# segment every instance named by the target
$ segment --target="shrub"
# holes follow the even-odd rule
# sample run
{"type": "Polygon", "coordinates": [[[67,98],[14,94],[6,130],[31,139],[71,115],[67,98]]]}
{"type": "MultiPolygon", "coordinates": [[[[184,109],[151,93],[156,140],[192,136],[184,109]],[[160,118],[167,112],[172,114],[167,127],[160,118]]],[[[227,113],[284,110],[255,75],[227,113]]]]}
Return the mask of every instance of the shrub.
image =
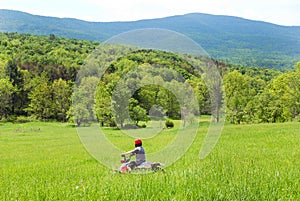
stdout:
{"type": "Polygon", "coordinates": [[[27,123],[33,121],[33,118],[31,117],[22,116],[18,116],[15,121],[17,123],[27,123]]]}
{"type": "Polygon", "coordinates": [[[148,127],[147,126],[146,124],[143,124],[139,127],[144,128],[148,127]]]}
{"type": "Polygon", "coordinates": [[[169,120],[168,120],[165,122],[166,128],[173,128],[174,126],[174,125],[173,121],[169,120]]]}

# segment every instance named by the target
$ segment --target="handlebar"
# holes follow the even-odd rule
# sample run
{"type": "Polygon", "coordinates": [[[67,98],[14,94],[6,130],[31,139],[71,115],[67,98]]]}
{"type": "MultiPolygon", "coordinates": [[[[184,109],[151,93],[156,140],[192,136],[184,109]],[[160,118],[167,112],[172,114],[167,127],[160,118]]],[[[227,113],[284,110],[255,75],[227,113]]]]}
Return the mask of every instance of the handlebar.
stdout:
{"type": "Polygon", "coordinates": [[[121,154],[121,155],[123,158],[123,160],[121,160],[121,163],[126,163],[130,161],[131,160],[131,156],[130,154],[127,158],[125,154],[121,154]]]}

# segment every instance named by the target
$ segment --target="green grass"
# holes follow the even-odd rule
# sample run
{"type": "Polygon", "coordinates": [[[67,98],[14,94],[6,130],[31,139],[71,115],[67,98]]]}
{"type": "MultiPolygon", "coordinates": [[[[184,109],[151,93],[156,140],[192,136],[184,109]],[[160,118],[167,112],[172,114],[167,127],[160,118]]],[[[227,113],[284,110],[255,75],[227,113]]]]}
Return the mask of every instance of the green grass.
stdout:
{"type": "MultiPolygon", "coordinates": [[[[0,200],[300,200],[300,144],[299,123],[244,125],[225,125],[223,133],[217,145],[210,155],[203,160],[198,159],[200,149],[208,126],[208,122],[202,122],[194,143],[182,158],[162,172],[144,175],[127,174],[125,175],[117,174],[101,165],[86,152],[77,135],[76,129],[66,124],[52,123],[0,124],[0,200]]],[[[172,139],[176,132],[176,128],[162,132],[158,137],[144,141],[145,148],[149,153],[166,145],[160,143],[159,138],[172,139]]],[[[132,148],[132,140],[117,130],[107,129],[108,136],[114,144],[119,144],[123,150],[132,148]]]]}

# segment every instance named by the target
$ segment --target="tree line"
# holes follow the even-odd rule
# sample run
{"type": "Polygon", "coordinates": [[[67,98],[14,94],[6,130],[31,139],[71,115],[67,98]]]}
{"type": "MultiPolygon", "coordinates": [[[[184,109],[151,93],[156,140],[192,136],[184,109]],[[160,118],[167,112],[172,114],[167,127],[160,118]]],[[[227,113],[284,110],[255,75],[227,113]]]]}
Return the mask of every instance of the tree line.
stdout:
{"type": "Polygon", "coordinates": [[[259,77],[252,77],[246,74],[243,74],[236,70],[230,72],[224,76],[224,83],[226,91],[226,95],[225,97],[227,108],[227,119],[232,123],[240,124],[241,123],[260,123],[265,122],[270,123],[291,121],[296,119],[299,120],[300,108],[300,62],[298,62],[293,70],[286,71],[281,73],[269,81],[264,80],[259,77]]]}
{"type": "MultiPolygon", "coordinates": [[[[87,76],[81,80],[82,85],[74,89],[77,74],[87,57],[99,46],[98,42],[60,38],[53,35],[47,36],[35,36],[26,34],[8,33],[1,33],[0,50],[0,119],[14,121],[29,121],[33,119],[42,120],[75,121],[77,125],[87,124],[90,119],[97,119],[102,126],[114,126],[118,123],[125,127],[127,115],[121,112],[113,113],[120,107],[126,107],[130,117],[137,126],[140,121],[147,121],[152,114],[166,115],[172,118],[180,118],[182,106],[195,111],[195,108],[199,108],[200,114],[210,114],[211,103],[209,91],[200,73],[194,70],[193,66],[181,56],[168,52],[149,50],[140,50],[131,52],[125,56],[119,57],[123,47],[114,47],[114,51],[110,50],[107,60],[113,60],[101,80],[96,76],[87,76]],[[184,89],[187,85],[191,86],[197,99],[197,105],[185,103],[180,104],[180,98],[176,97],[171,90],[184,89]],[[125,105],[116,104],[116,100],[125,96],[127,92],[116,87],[124,74],[129,72],[133,72],[123,84],[137,90],[133,91],[125,105]],[[88,103],[82,104],[72,104],[72,100],[84,99],[88,103]],[[151,80],[152,84],[140,85],[146,79],[151,80]],[[148,66],[156,66],[155,71],[148,66]],[[136,68],[145,69],[135,72],[136,68]],[[165,66],[170,68],[163,68],[159,66],[165,66]]],[[[300,63],[296,64],[294,69],[282,72],[274,69],[247,67],[228,64],[213,60],[222,77],[225,90],[222,96],[222,102],[226,103],[226,120],[234,124],[246,123],[279,122],[291,121],[298,118],[300,111],[300,63]]],[[[192,58],[199,61],[199,65],[206,65],[202,58],[192,58]]]]}
{"type": "Polygon", "coordinates": [[[60,38],[52,34],[49,36],[36,36],[27,34],[9,33],[0,33],[0,78],[1,82],[0,91],[0,98],[2,103],[0,107],[0,119],[4,119],[14,121],[20,119],[30,119],[67,121],[67,115],[71,102],[72,88],[78,72],[85,59],[95,48],[100,43],[81,40],[60,38]]]}

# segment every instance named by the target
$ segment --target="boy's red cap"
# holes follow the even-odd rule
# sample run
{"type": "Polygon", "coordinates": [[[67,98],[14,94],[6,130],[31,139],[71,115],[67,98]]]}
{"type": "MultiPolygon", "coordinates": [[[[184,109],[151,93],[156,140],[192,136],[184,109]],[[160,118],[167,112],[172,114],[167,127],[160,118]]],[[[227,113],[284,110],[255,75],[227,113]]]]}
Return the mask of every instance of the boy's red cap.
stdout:
{"type": "Polygon", "coordinates": [[[135,141],[135,145],[142,144],[142,140],[140,139],[136,139],[135,141]]]}

